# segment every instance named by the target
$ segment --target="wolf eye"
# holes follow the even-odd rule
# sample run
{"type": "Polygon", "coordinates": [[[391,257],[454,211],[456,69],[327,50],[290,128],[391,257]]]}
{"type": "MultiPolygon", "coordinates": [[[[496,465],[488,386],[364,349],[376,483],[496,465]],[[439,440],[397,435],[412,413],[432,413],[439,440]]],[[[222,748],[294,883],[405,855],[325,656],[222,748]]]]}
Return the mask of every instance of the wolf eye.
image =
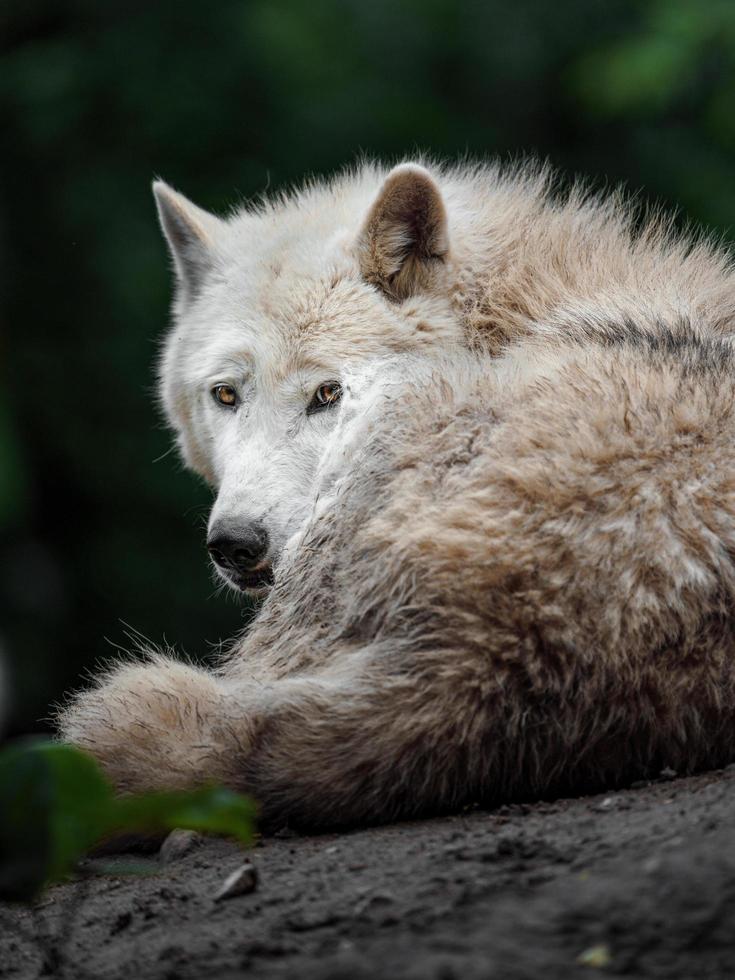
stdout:
{"type": "Polygon", "coordinates": [[[238,400],[236,391],[231,385],[225,384],[217,384],[211,390],[212,396],[217,403],[225,407],[230,408],[236,407],[238,400]]]}
{"type": "Polygon", "coordinates": [[[340,383],[336,381],[329,381],[320,385],[316,390],[311,401],[307,407],[307,414],[311,414],[331,407],[339,401],[342,395],[342,387],[340,383]]]}

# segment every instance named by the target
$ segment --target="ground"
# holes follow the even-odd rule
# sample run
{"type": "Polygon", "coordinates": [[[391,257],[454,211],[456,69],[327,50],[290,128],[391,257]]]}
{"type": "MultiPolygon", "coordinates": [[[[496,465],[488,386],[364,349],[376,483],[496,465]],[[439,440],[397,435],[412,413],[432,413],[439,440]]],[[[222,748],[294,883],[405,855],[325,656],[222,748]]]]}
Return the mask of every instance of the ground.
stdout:
{"type": "Polygon", "coordinates": [[[655,782],[606,795],[469,812],[452,817],[323,836],[281,836],[260,841],[247,855],[227,841],[209,841],[166,865],[151,857],[148,876],[93,878],[82,896],[77,883],[51,889],[36,912],[0,908],[0,978],[63,976],[75,980],[117,978],[169,980],[249,978],[298,978],[302,980],[367,980],[401,978],[420,980],[545,980],[608,977],[714,980],[735,977],[735,768],[688,778],[663,777],[655,782]],[[213,899],[224,880],[245,858],[255,863],[260,881],[253,892],[219,901],[213,899]],[[61,952],[61,965],[42,965],[44,948],[61,952]]]}

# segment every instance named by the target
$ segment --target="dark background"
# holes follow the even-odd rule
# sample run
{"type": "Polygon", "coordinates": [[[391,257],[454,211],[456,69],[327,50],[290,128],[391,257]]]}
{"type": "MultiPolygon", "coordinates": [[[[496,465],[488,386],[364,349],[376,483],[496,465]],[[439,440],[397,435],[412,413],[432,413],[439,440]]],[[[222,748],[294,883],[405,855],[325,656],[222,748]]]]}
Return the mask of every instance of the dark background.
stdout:
{"type": "Polygon", "coordinates": [[[735,5],[729,0],[556,0],[302,0],[131,2],[88,0],[2,0],[0,7],[0,266],[2,333],[0,337],[0,641],[12,679],[12,731],[37,729],[51,702],[116,645],[129,645],[125,625],[200,656],[243,624],[244,606],[215,596],[202,543],[210,491],[181,470],[155,408],[154,357],[168,316],[169,266],[156,224],[149,184],[159,174],[204,206],[219,210],[263,190],[338,168],[361,152],[392,158],[422,148],[440,155],[548,155],[567,175],[586,174],[600,187],[620,181],[729,237],[735,213],[735,5]]]}

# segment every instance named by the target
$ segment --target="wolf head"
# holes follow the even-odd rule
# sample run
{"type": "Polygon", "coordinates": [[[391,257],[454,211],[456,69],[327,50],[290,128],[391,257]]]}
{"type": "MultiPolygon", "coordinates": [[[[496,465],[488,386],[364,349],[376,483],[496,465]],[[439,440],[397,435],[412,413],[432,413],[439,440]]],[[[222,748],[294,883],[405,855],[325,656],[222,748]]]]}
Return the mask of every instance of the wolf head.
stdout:
{"type": "Polygon", "coordinates": [[[186,463],[217,489],[208,527],[208,546],[218,572],[233,587],[253,593],[265,591],[285,544],[312,511],[316,474],[343,407],[342,396],[348,379],[370,364],[398,354],[444,349],[461,341],[461,328],[451,300],[452,260],[447,213],[438,180],[425,167],[405,163],[388,172],[369,167],[221,219],[199,208],[161,181],[153,184],[160,220],[173,260],[176,277],[173,324],[165,343],[160,368],[162,402],[186,463]]]}

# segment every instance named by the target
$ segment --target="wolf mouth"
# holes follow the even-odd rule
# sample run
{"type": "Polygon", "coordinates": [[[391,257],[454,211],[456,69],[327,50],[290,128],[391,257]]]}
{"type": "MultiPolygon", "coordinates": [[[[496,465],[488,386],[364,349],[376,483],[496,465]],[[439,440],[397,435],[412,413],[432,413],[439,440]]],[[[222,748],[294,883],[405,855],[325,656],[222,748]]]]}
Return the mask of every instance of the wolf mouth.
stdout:
{"type": "Polygon", "coordinates": [[[233,574],[228,574],[228,579],[235,588],[244,593],[253,592],[263,592],[272,586],[274,577],[272,565],[269,564],[265,565],[247,573],[233,574]]]}

